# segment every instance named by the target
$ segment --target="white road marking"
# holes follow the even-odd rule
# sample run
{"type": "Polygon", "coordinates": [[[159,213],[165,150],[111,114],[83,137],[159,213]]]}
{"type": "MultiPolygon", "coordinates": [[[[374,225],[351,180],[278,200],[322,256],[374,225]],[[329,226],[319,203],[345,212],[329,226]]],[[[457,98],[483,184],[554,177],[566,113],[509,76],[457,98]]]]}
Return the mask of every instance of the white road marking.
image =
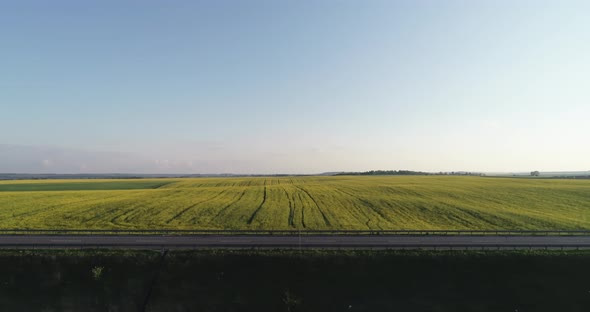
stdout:
{"type": "Polygon", "coordinates": [[[51,242],[58,243],[81,243],[81,240],[50,240],[51,242]]]}
{"type": "Polygon", "coordinates": [[[221,240],[218,242],[223,243],[252,243],[252,241],[250,240],[221,240]]]}

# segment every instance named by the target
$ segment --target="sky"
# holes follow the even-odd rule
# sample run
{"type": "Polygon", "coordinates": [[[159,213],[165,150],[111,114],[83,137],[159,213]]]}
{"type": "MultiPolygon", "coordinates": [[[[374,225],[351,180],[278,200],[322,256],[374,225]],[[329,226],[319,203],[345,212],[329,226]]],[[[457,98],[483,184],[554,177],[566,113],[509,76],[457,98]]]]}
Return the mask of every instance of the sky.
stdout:
{"type": "Polygon", "coordinates": [[[307,173],[388,169],[496,172],[590,170],[590,1],[453,1],[300,0],[122,1],[35,1],[0,1],[0,173],[307,173]]]}

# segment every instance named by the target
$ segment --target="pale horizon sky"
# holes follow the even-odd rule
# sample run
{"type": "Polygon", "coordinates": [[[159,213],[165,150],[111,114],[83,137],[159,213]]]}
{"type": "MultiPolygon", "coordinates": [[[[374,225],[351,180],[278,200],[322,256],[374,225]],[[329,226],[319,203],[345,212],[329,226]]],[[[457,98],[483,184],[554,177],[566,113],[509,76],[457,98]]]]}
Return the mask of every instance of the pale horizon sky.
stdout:
{"type": "Polygon", "coordinates": [[[588,1],[373,1],[285,1],[100,1],[96,2],[23,0],[0,2],[0,172],[21,173],[314,173],[340,171],[388,170],[505,172],[590,170],[590,25],[588,1]]]}

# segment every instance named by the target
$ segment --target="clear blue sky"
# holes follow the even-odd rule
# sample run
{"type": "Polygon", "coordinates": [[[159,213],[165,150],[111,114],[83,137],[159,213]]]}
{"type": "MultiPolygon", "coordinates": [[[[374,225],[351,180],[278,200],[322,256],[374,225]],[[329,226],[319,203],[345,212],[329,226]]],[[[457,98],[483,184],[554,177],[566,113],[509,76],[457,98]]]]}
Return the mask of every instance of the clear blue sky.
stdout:
{"type": "Polygon", "coordinates": [[[590,170],[590,1],[276,1],[21,1],[0,2],[0,172],[58,172],[307,173],[380,169],[404,169],[434,171],[468,170],[473,171],[590,170]]]}

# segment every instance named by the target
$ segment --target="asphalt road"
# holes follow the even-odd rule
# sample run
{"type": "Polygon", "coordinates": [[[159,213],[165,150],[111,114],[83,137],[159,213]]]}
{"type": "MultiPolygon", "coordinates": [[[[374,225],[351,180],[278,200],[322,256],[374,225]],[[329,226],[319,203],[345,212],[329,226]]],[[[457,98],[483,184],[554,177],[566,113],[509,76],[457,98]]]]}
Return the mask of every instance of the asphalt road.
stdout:
{"type": "Polygon", "coordinates": [[[365,236],[220,236],[131,236],[127,235],[115,236],[81,236],[39,235],[0,235],[0,248],[78,248],[82,247],[119,248],[235,248],[377,248],[381,249],[390,248],[535,248],[590,248],[590,236],[405,236],[387,236],[383,235],[365,236]]]}

